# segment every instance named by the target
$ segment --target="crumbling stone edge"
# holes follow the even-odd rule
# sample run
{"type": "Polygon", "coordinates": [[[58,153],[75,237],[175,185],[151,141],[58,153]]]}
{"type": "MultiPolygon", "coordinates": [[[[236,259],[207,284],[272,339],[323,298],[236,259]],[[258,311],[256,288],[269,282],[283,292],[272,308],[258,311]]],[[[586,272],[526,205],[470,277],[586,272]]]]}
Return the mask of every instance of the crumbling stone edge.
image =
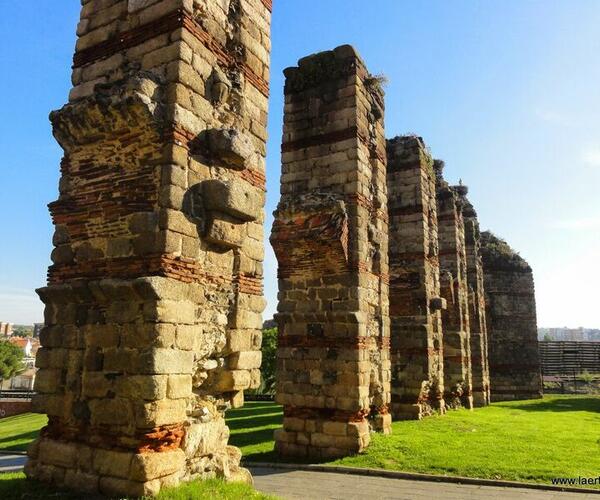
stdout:
{"type": "Polygon", "coordinates": [[[334,466],[311,464],[278,463],[264,462],[249,462],[242,459],[242,465],[248,469],[265,468],[319,472],[347,474],[385,478],[447,483],[516,488],[520,488],[560,492],[569,492],[600,495],[600,491],[589,489],[548,485],[536,483],[523,483],[514,481],[474,478],[459,476],[452,476],[407,472],[370,468],[362,468],[343,466],[334,466]]]}

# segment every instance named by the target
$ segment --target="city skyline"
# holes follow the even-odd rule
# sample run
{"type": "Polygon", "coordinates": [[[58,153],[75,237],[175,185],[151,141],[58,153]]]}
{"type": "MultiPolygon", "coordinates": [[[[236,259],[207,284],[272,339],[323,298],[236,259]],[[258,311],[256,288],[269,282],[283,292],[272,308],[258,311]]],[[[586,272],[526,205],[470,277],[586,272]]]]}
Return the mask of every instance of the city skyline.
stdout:
{"type": "MultiPolygon", "coordinates": [[[[600,15],[600,5],[591,1],[580,1],[575,8],[565,2],[509,2],[484,7],[473,2],[426,2],[414,5],[402,2],[381,2],[377,10],[356,1],[277,2],[274,10],[272,88],[267,169],[267,240],[279,189],[283,69],[310,53],[348,43],[354,44],[373,70],[388,76],[386,129],[387,137],[410,132],[423,136],[435,157],[446,160],[448,181],[467,184],[482,225],[504,239],[532,265],[536,284],[539,326],[597,327],[594,283],[600,279],[600,269],[589,264],[600,248],[600,206],[595,190],[600,180],[600,97],[595,88],[600,77],[596,28],[600,15]],[[377,31],[364,29],[364,25],[377,26],[377,31]]],[[[47,114],[64,103],[70,86],[69,73],[75,38],[72,29],[79,15],[79,1],[59,6],[48,0],[35,3],[2,2],[8,14],[0,22],[0,30],[5,37],[19,37],[22,51],[4,54],[5,64],[11,68],[1,102],[6,115],[0,136],[5,156],[3,172],[5,208],[0,216],[4,244],[0,254],[0,319],[17,324],[29,324],[42,321],[42,305],[32,290],[44,285],[53,234],[46,204],[55,200],[61,150],[52,137],[47,114]]],[[[266,242],[265,288],[269,306],[263,318],[269,319],[276,307],[276,261],[266,242]]]]}

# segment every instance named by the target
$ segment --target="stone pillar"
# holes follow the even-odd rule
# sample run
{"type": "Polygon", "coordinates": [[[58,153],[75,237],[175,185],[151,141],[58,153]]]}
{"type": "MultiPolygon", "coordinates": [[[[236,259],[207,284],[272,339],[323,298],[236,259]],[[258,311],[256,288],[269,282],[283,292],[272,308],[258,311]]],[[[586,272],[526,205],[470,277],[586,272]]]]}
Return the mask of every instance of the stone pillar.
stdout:
{"type": "Polygon", "coordinates": [[[452,187],[443,178],[443,162],[436,160],[438,211],[438,231],[440,251],[441,294],[447,300],[447,309],[442,312],[444,362],[444,384],[445,394],[444,399],[447,406],[452,408],[463,407],[471,409],[473,405],[468,299],[467,266],[465,234],[460,192],[463,186],[452,187]]]}
{"type": "Polygon", "coordinates": [[[392,414],[395,419],[419,419],[436,411],[444,412],[443,387],[443,360],[441,310],[446,307],[445,299],[440,298],[438,232],[436,198],[436,178],[431,157],[421,137],[405,136],[387,141],[388,170],[387,168],[389,229],[391,350],[392,364],[392,414]]]}
{"type": "Polygon", "coordinates": [[[538,345],[535,293],[532,269],[505,241],[488,232],[483,232],[481,237],[488,326],[488,349],[491,392],[491,401],[498,401],[542,398],[542,385],[538,345]]]}
{"type": "Polygon", "coordinates": [[[462,201],[462,212],[464,221],[467,263],[467,280],[469,288],[469,316],[471,359],[473,387],[473,402],[476,407],[487,406],[490,402],[490,386],[488,356],[488,346],[482,257],[481,252],[480,229],[476,211],[466,196],[466,187],[462,201]]]}
{"type": "Polygon", "coordinates": [[[266,121],[268,98],[270,2],[266,0],[232,0],[224,3],[199,0],[83,0],[69,103],[51,116],[55,136],[64,150],[58,200],[49,205],[56,231],[47,287],[38,291],[45,305],[45,320],[37,362],[35,409],[48,415],[49,422],[32,448],[26,470],[27,476],[84,492],[121,496],[155,495],[162,487],[197,478],[214,477],[250,481],[249,472],[239,467],[240,451],[227,445],[229,433],[223,411],[243,403],[243,390],[259,386],[261,333],[263,240],[266,121]]]}
{"type": "Polygon", "coordinates": [[[284,406],[284,427],[275,433],[276,449],[281,456],[328,458],[360,452],[370,443],[369,426],[389,433],[391,420],[388,410],[390,394],[387,204],[385,143],[383,123],[384,101],[378,79],[371,76],[353,47],[343,46],[334,50],[313,55],[300,60],[297,67],[286,69],[285,104],[281,190],[281,199],[277,209],[271,239],[279,264],[279,299],[277,319],[279,331],[277,358],[277,401],[284,406]]]}

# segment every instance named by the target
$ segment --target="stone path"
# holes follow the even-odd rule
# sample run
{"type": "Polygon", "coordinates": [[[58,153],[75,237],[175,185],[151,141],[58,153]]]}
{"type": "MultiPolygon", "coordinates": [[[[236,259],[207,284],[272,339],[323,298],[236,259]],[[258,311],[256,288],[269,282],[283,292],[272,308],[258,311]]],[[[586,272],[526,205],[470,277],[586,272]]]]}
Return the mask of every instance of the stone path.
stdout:
{"type": "Polygon", "coordinates": [[[599,496],[595,494],[568,493],[519,488],[485,486],[386,478],[336,473],[249,467],[254,477],[256,489],[264,493],[276,495],[286,500],[352,500],[399,499],[416,500],[420,499],[469,500],[489,500],[490,498],[534,500],[585,500],[599,500],[599,496]]]}
{"type": "MultiPolygon", "coordinates": [[[[254,477],[256,489],[264,493],[275,495],[286,500],[375,500],[384,499],[411,500],[443,498],[445,500],[486,500],[493,498],[524,500],[596,500],[600,498],[597,494],[568,493],[518,488],[471,485],[363,476],[338,473],[278,469],[261,467],[249,467],[254,477]]],[[[2,455],[0,457],[0,472],[17,472],[21,470],[27,458],[23,455],[2,455]]]]}
{"type": "Polygon", "coordinates": [[[10,454],[0,454],[0,473],[15,472],[21,471],[26,461],[26,456],[17,454],[14,455],[10,454]]]}

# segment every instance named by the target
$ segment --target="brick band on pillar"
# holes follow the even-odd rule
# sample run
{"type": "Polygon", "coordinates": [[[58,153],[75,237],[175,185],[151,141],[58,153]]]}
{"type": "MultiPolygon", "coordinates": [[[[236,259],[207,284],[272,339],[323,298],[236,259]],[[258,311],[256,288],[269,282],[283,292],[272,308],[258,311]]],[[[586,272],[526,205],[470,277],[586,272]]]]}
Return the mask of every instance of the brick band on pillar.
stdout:
{"type": "Polygon", "coordinates": [[[383,93],[376,78],[371,77],[356,51],[349,45],[300,59],[298,67],[286,69],[285,114],[282,156],[281,199],[276,211],[271,240],[279,265],[279,303],[276,318],[279,330],[277,357],[277,401],[284,406],[284,427],[275,433],[276,449],[281,456],[328,458],[361,452],[370,442],[370,427],[389,433],[391,420],[388,410],[390,395],[387,204],[383,93]]]}
{"type": "Polygon", "coordinates": [[[442,297],[446,299],[447,307],[442,314],[442,321],[444,332],[444,399],[447,407],[452,408],[463,407],[473,409],[471,356],[466,249],[464,222],[462,212],[462,201],[461,192],[464,186],[451,186],[443,179],[443,162],[436,159],[435,164],[437,180],[438,218],[438,229],[440,252],[440,277],[442,297]]]}
{"type": "Polygon", "coordinates": [[[418,419],[436,412],[444,412],[443,387],[443,363],[441,310],[445,308],[445,300],[440,298],[438,238],[436,195],[436,178],[431,157],[421,137],[403,136],[387,141],[388,170],[387,168],[390,262],[390,311],[392,347],[392,414],[395,419],[418,419]]]}
{"type": "Polygon", "coordinates": [[[240,466],[241,451],[227,444],[229,433],[224,417],[225,409],[243,405],[245,390],[260,384],[262,310],[266,307],[262,289],[263,240],[271,1],[237,0],[226,2],[179,0],[83,0],[69,103],[51,115],[54,135],[64,150],[59,199],[49,205],[55,229],[47,287],[38,291],[45,305],[45,326],[40,335],[42,347],[37,355],[35,410],[48,415],[48,423],[31,449],[25,470],[27,476],[84,493],[130,498],[153,494],[182,481],[212,477],[251,482],[250,472],[240,466]]]}
{"type": "Polygon", "coordinates": [[[533,272],[528,263],[503,240],[488,232],[482,232],[481,238],[485,292],[486,296],[486,315],[488,327],[488,350],[491,393],[491,401],[500,401],[524,399],[533,399],[542,397],[542,385],[537,330],[537,320],[533,272]]]}

